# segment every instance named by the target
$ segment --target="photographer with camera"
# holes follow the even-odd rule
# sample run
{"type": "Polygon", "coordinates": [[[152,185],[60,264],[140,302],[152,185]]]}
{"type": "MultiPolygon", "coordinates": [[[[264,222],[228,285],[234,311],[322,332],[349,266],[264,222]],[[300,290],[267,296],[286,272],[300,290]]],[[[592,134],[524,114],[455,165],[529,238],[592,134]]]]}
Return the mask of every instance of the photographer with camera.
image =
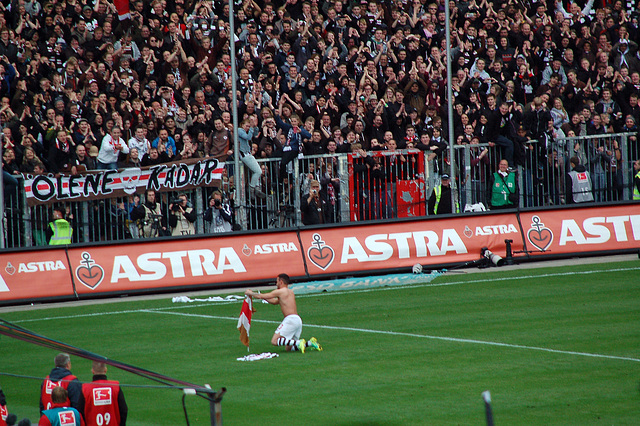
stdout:
{"type": "Polygon", "coordinates": [[[328,222],[328,211],[326,203],[320,196],[320,183],[316,180],[310,181],[309,196],[301,198],[300,207],[302,215],[302,221],[304,225],[312,225],[326,223],[328,222]]]}
{"type": "Polygon", "coordinates": [[[233,230],[233,219],[231,209],[228,203],[224,202],[223,201],[222,191],[216,190],[209,199],[209,206],[204,213],[205,229],[207,233],[216,233],[229,232],[233,230]]]}
{"type": "Polygon", "coordinates": [[[180,194],[177,199],[171,201],[169,208],[170,211],[169,224],[171,228],[171,236],[190,235],[195,235],[195,229],[194,222],[196,221],[197,215],[195,211],[191,206],[185,194],[180,194]]]}
{"type": "Polygon", "coordinates": [[[167,235],[167,227],[166,220],[163,216],[160,202],[155,201],[159,194],[153,189],[147,189],[145,192],[145,202],[139,205],[139,199],[134,201],[134,206],[131,211],[131,219],[137,222],[140,237],[145,238],[149,238],[167,235]]]}

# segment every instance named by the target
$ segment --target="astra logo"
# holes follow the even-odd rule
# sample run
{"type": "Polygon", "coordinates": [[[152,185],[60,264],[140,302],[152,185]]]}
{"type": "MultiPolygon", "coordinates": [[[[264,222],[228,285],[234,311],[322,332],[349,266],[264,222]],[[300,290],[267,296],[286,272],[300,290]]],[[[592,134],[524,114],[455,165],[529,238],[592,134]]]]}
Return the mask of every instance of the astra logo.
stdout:
{"type": "Polygon", "coordinates": [[[20,263],[18,269],[18,273],[25,273],[40,272],[61,270],[65,270],[66,268],[64,264],[60,259],[55,261],[46,261],[36,262],[20,263]]]}
{"type": "Polygon", "coordinates": [[[278,253],[297,252],[298,250],[297,246],[292,242],[287,243],[277,243],[271,244],[255,245],[254,250],[253,249],[254,254],[265,254],[278,253]]]}
{"type": "Polygon", "coordinates": [[[558,244],[562,246],[572,243],[579,245],[590,244],[600,244],[608,242],[613,239],[617,242],[640,241],[640,215],[628,215],[624,216],[602,217],[593,217],[585,219],[581,224],[572,219],[563,220],[558,244]]]}
{"type": "Polygon", "coordinates": [[[465,254],[469,252],[455,229],[443,229],[440,234],[431,230],[390,234],[378,234],[368,236],[362,240],[355,237],[348,237],[344,239],[340,263],[345,264],[352,260],[363,262],[385,261],[393,257],[404,259],[411,257],[411,249],[415,250],[416,257],[437,256],[443,256],[451,252],[459,254],[465,254]]]}
{"type": "Polygon", "coordinates": [[[145,253],[133,259],[127,255],[115,256],[110,282],[115,283],[121,280],[138,281],[155,281],[163,279],[168,275],[174,278],[186,278],[185,266],[191,276],[218,275],[228,270],[237,273],[246,272],[246,268],[233,248],[228,247],[220,249],[217,255],[212,250],[206,249],[177,251],[171,252],[159,252],[145,253]]]}

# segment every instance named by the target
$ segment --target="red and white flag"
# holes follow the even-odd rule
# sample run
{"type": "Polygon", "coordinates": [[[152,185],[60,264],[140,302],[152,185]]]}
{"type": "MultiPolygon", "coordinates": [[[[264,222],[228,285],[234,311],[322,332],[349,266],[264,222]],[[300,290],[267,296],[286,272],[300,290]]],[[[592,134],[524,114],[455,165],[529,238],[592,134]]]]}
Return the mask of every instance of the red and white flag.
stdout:
{"type": "Polygon", "coordinates": [[[129,0],[114,0],[114,4],[116,7],[118,15],[120,21],[131,18],[129,0]]]}
{"type": "Polygon", "coordinates": [[[244,301],[242,307],[237,327],[240,332],[240,340],[247,348],[249,351],[249,340],[251,321],[252,314],[254,311],[252,307],[252,299],[250,296],[246,296],[244,301]]]}

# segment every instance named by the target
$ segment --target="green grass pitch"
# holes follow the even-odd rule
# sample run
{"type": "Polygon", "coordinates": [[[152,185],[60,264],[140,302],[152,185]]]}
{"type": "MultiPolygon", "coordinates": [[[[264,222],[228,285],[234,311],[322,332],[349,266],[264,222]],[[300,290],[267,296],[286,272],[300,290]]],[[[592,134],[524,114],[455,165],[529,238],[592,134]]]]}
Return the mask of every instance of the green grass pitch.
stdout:
{"type": "MultiPolygon", "coordinates": [[[[228,425],[291,424],[326,425],[480,425],[485,423],[481,392],[491,390],[495,425],[635,425],[640,421],[640,262],[636,261],[565,267],[506,271],[495,268],[476,274],[449,273],[428,284],[372,290],[298,296],[298,310],[304,322],[303,338],[317,337],[324,348],[323,352],[286,353],[268,343],[282,316],[277,306],[256,303],[251,330],[251,353],[278,352],[279,358],[254,362],[239,362],[235,359],[247,354],[236,329],[241,303],[207,303],[175,304],[169,299],[129,301],[1,313],[0,317],[46,336],[130,364],[190,382],[228,388],[222,403],[223,421],[228,425]]],[[[180,390],[128,387],[124,389],[129,406],[129,425],[185,425],[180,390]]],[[[49,373],[56,351],[0,336],[0,372],[40,378],[49,373]]],[[[7,397],[9,411],[37,422],[40,380],[0,374],[0,383],[7,397]]],[[[188,396],[186,402],[191,425],[209,425],[208,404],[201,398],[188,396]]],[[[157,385],[139,377],[110,367],[108,376],[129,385],[157,385]]],[[[91,380],[90,361],[72,357],[72,371],[82,380],[91,380]]]]}

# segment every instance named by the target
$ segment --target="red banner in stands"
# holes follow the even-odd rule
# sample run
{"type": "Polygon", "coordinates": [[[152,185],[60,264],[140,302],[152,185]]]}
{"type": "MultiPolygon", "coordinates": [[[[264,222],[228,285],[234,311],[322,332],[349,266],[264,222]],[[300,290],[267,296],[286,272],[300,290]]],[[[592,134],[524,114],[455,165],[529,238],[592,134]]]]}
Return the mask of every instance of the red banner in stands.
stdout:
{"type": "Polygon", "coordinates": [[[487,215],[462,215],[445,219],[433,218],[413,221],[306,230],[294,231],[260,234],[239,234],[207,238],[190,238],[132,244],[73,248],[7,252],[0,254],[0,304],[14,301],[39,300],[61,297],[72,298],[75,290],[81,297],[107,293],[132,293],[167,288],[221,287],[230,284],[254,281],[273,282],[277,274],[284,272],[296,278],[330,274],[335,275],[407,268],[416,263],[428,266],[463,263],[479,259],[482,247],[486,247],[500,256],[505,256],[505,239],[513,240],[512,248],[515,253],[523,251],[523,234],[527,249],[532,255],[547,254],[565,254],[635,249],[640,248],[640,209],[638,203],[621,206],[565,209],[521,213],[522,232],[515,212],[487,215]]]}

